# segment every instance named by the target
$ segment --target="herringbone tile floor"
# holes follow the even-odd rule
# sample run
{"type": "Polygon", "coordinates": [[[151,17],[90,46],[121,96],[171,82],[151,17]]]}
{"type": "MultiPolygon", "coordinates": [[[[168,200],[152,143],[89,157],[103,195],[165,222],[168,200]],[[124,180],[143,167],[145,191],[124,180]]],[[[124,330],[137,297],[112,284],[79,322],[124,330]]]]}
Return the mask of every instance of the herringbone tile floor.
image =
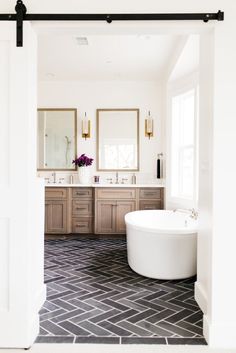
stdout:
{"type": "Polygon", "coordinates": [[[88,343],[136,343],[169,344],[205,344],[202,334],[202,313],[194,299],[193,287],[195,278],[179,281],[168,281],[148,279],[133,272],[128,266],[126,254],[126,244],[125,239],[98,239],[94,237],[62,240],[45,240],[45,281],[47,285],[47,300],[40,312],[40,334],[35,342],[88,343]]]}

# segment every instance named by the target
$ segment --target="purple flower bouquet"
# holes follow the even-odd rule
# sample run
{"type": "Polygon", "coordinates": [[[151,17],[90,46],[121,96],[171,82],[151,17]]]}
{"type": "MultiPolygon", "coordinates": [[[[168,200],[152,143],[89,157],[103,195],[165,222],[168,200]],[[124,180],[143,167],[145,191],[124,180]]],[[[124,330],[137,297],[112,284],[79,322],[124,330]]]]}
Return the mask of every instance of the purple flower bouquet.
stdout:
{"type": "Polygon", "coordinates": [[[82,155],[74,160],[73,161],[72,163],[79,167],[90,166],[92,165],[94,159],[88,157],[84,154],[82,154],[82,155]]]}

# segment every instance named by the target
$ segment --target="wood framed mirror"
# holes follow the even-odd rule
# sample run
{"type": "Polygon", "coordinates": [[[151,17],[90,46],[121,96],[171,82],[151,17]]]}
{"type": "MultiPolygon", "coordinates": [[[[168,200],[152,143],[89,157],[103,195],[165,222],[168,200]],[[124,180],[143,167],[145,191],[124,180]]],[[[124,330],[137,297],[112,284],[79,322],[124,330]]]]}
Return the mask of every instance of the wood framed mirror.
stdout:
{"type": "Polygon", "coordinates": [[[133,108],[135,109],[97,109],[97,171],[139,171],[139,109],[133,108]]]}
{"type": "Polygon", "coordinates": [[[71,163],[75,158],[77,154],[77,109],[43,108],[38,109],[37,150],[37,167],[39,171],[54,170],[64,171],[69,170],[76,170],[75,165],[71,163]]]}

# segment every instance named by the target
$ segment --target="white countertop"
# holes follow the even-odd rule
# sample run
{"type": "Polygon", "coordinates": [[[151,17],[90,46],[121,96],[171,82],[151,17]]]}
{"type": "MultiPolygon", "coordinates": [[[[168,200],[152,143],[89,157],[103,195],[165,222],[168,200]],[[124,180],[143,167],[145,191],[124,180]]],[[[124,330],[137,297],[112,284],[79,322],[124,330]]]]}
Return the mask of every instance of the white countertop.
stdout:
{"type": "Polygon", "coordinates": [[[45,184],[45,187],[86,187],[101,188],[99,187],[118,188],[138,188],[142,187],[159,188],[163,188],[166,186],[163,184],[68,184],[58,183],[54,184],[53,183],[49,184],[45,184]]]}

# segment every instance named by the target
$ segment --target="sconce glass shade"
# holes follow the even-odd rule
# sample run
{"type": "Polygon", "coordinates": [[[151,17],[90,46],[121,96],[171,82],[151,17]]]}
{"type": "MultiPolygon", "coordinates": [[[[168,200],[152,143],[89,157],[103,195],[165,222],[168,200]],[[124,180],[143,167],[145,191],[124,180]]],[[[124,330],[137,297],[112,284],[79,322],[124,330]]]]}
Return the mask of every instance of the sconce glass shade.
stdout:
{"type": "Polygon", "coordinates": [[[90,138],[90,120],[87,119],[86,113],[85,112],[85,116],[83,120],[82,121],[82,137],[86,139],[89,138],[90,138]]]}

